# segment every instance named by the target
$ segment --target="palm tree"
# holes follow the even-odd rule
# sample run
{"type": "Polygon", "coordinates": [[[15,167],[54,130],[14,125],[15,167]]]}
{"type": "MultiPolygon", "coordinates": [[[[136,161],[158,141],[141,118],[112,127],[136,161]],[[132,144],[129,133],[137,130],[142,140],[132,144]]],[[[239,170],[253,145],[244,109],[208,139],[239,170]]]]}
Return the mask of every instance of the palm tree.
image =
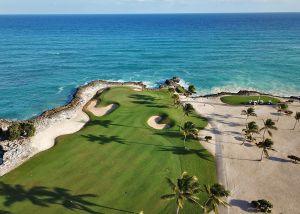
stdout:
{"type": "Polygon", "coordinates": [[[279,114],[277,122],[278,120],[279,122],[279,116],[283,115],[282,114],[282,112],[284,112],[288,110],[288,104],[284,103],[279,103],[277,107],[277,110],[279,114]]]}
{"type": "Polygon", "coordinates": [[[295,130],[296,126],[300,119],[300,112],[296,112],[295,119],[296,120],[295,123],[293,130],[295,130]]]}
{"type": "Polygon", "coordinates": [[[258,148],[261,148],[262,150],[261,158],[260,160],[261,162],[263,158],[263,154],[265,154],[266,158],[269,158],[268,150],[271,150],[276,151],[273,148],[273,144],[274,144],[272,140],[268,138],[263,141],[256,144],[258,148]]]}
{"type": "Polygon", "coordinates": [[[256,125],[256,121],[255,123],[254,121],[252,122],[247,123],[246,128],[247,129],[243,129],[243,132],[245,132],[245,136],[249,138],[252,142],[254,140],[253,135],[254,134],[258,134],[259,132],[259,128],[257,124],[256,125]]]}
{"type": "Polygon", "coordinates": [[[195,110],[193,106],[189,103],[188,103],[184,105],[183,108],[184,116],[189,116],[189,114],[193,113],[194,109],[195,110]]]}
{"type": "Polygon", "coordinates": [[[252,107],[248,108],[247,110],[243,110],[241,114],[244,115],[248,116],[247,117],[246,120],[247,123],[248,118],[251,116],[255,116],[256,117],[257,116],[255,112],[255,109],[252,107]]]}
{"type": "Polygon", "coordinates": [[[277,130],[277,126],[276,128],[275,123],[276,122],[272,121],[272,119],[266,119],[268,120],[264,121],[264,127],[260,129],[260,131],[264,130],[263,137],[263,141],[264,139],[266,130],[271,138],[272,137],[272,133],[271,130],[277,130]]]}
{"type": "Polygon", "coordinates": [[[179,96],[178,94],[173,94],[172,99],[173,97],[174,103],[174,105],[178,107],[180,105],[180,101],[179,96]]]}
{"type": "Polygon", "coordinates": [[[223,186],[219,184],[215,184],[211,186],[207,185],[204,185],[205,189],[206,194],[207,192],[208,198],[204,204],[203,206],[205,214],[206,213],[208,213],[209,209],[212,207],[215,213],[215,214],[219,214],[219,208],[218,210],[219,205],[221,205],[226,206],[224,207],[231,206],[222,198],[227,197],[230,195],[230,191],[226,190],[225,190],[224,186],[223,186]]]}
{"type": "Polygon", "coordinates": [[[173,193],[161,196],[161,199],[167,200],[171,200],[176,199],[177,209],[176,213],[178,214],[180,209],[183,209],[185,200],[189,201],[190,203],[197,204],[201,206],[198,201],[199,199],[196,195],[201,191],[197,176],[189,176],[187,172],[183,172],[180,178],[177,179],[177,183],[173,182],[170,178],[166,178],[169,185],[173,192],[173,193]]]}
{"type": "Polygon", "coordinates": [[[196,93],[196,89],[194,85],[190,85],[189,84],[188,89],[189,94],[192,94],[196,93]]]}
{"type": "Polygon", "coordinates": [[[189,136],[191,136],[195,138],[199,135],[198,134],[199,130],[196,128],[195,124],[189,121],[184,123],[183,127],[181,127],[182,133],[183,131],[184,139],[184,148],[186,148],[186,138],[189,136]]]}

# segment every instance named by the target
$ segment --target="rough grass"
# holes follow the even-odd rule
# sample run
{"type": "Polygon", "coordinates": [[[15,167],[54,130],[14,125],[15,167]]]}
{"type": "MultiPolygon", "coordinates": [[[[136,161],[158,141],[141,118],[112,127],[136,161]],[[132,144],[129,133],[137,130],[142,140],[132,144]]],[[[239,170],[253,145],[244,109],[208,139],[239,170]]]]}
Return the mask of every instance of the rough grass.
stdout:
{"type": "MultiPolygon", "coordinates": [[[[214,158],[195,140],[188,140],[187,144],[190,150],[184,150],[182,138],[178,131],[178,125],[187,120],[193,121],[200,128],[206,127],[207,122],[195,114],[185,118],[181,109],[173,106],[170,94],[166,91],[147,91],[139,92],[123,87],[108,90],[100,97],[103,105],[118,103],[119,107],[112,113],[103,117],[99,117],[89,114],[91,121],[80,131],[74,134],[59,137],[55,147],[36,156],[15,170],[0,179],[0,212],[7,211],[14,213],[75,213],[134,213],[142,210],[146,213],[175,213],[176,209],[175,201],[162,201],[160,196],[171,192],[165,180],[166,176],[176,180],[184,170],[197,176],[201,184],[211,184],[216,182],[216,174],[214,158]],[[174,121],[174,126],[165,130],[157,130],[150,128],[147,124],[148,118],[154,115],[167,115],[170,121],[174,121]]],[[[180,212],[189,214],[202,212],[199,208],[186,202],[184,211],[180,212]]],[[[202,192],[199,196],[202,202],[206,196],[202,192]]]]}
{"type": "Polygon", "coordinates": [[[248,104],[249,100],[255,101],[255,100],[257,101],[258,99],[263,100],[266,104],[270,99],[274,105],[281,101],[280,100],[276,98],[267,96],[247,96],[237,95],[235,96],[225,96],[220,98],[222,102],[223,102],[230,105],[243,105],[248,104]]]}

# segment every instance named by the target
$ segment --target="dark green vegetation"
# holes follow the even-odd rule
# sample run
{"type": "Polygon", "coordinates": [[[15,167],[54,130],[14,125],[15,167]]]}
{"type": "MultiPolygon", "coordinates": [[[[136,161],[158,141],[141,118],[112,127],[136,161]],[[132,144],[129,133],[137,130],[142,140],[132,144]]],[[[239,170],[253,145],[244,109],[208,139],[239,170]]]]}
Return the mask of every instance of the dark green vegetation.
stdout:
{"type": "Polygon", "coordinates": [[[271,204],[272,203],[264,199],[259,199],[261,200],[253,201],[252,200],[251,205],[254,206],[257,212],[266,213],[271,213],[272,211],[273,205],[271,204]]]}
{"type": "Polygon", "coordinates": [[[280,100],[279,99],[267,96],[248,96],[236,95],[234,96],[227,96],[221,97],[221,101],[227,104],[232,105],[241,105],[248,104],[249,102],[249,100],[256,101],[260,100],[259,99],[264,101],[264,103],[268,103],[270,101],[273,103],[271,104],[276,104],[280,102],[280,100]]]}
{"type": "MultiPolygon", "coordinates": [[[[71,210],[81,213],[135,213],[142,210],[146,213],[175,213],[177,208],[174,202],[160,199],[161,195],[169,192],[169,186],[165,181],[166,177],[175,180],[185,171],[198,177],[200,185],[205,184],[212,184],[216,182],[215,164],[214,159],[197,141],[189,138],[186,143],[189,150],[184,149],[183,138],[178,126],[186,121],[192,121],[198,129],[205,127],[207,122],[193,113],[185,117],[181,108],[175,107],[170,94],[167,90],[163,91],[145,91],[139,92],[126,88],[114,88],[102,94],[100,106],[118,102],[119,107],[110,114],[102,117],[97,117],[89,113],[91,120],[82,130],[74,134],[60,137],[57,141],[57,145],[51,149],[36,156],[15,170],[0,179],[0,210],[9,211],[13,213],[75,213],[71,210]],[[172,126],[170,129],[160,130],[153,129],[147,125],[148,118],[154,115],[164,115],[164,121],[169,120],[172,126]]],[[[197,206],[186,202],[182,213],[200,213],[203,211],[197,206]]],[[[207,199],[207,195],[203,192],[199,192],[200,203],[204,203],[207,199]]]]}
{"type": "Polygon", "coordinates": [[[15,123],[8,127],[8,131],[7,129],[6,133],[3,133],[6,139],[10,140],[12,141],[17,139],[21,137],[30,137],[34,136],[35,132],[35,128],[33,124],[29,123],[15,123]]]}

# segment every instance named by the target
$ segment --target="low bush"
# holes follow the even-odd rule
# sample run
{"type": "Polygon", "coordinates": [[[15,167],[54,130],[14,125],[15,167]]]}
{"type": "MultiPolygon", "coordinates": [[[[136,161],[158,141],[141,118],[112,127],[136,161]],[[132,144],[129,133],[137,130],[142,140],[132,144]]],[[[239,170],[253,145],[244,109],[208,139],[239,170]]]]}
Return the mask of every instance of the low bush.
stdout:
{"type": "Polygon", "coordinates": [[[205,136],[205,140],[208,141],[212,140],[212,136],[205,136]]]}
{"type": "Polygon", "coordinates": [[[12,124],[8,129],[6,133],[6,138],[11,141],[15,140],[21,137],[30,137],[34,136],[36,130],[33,124],[29,123],[14,123],[16,124],[12,124]]]}
{"type": "Polygon", "coordinates": [[[264,199],[260,199],[262,200],[253,201],[252,200],[251,205],[255,207],[257,212],[267,213],[271,213],[272,211],[273,205],[271,204],[272,203],[264,199]]]}
{"type": "Polygon", "coordinates": [[[20,126],[21,135],[25,137],[30,137],[34,136],[36,130],[33,124],[29,123],[21,123],[20,126]]]}
{"type": "Polygon", "coordinates": [[[16,123],[17,124],[14,124],[8,127],[7,134],[7,139],[11,141],[15,140],[21,137],[21,135],[20,124],[16,123]]]}

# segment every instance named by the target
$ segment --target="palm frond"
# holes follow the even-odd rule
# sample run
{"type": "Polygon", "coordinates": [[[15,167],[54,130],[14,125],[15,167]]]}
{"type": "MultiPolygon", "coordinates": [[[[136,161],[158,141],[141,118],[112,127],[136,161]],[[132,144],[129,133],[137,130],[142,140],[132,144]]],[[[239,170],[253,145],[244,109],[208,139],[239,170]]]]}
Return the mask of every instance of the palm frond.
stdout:
{"type": "Polygon", "coordinates": [[[173,191],[175,191],[176,187],[176,185],[170,178],[166,178],[168,184],[173,191]]]}
{"type": "Polygon", "coordinates": [[[176,198],[176,194],[165,194],[167,195],[163,195],[162,194],[161,199],[166,200],[171,200],[176,198]]]}

